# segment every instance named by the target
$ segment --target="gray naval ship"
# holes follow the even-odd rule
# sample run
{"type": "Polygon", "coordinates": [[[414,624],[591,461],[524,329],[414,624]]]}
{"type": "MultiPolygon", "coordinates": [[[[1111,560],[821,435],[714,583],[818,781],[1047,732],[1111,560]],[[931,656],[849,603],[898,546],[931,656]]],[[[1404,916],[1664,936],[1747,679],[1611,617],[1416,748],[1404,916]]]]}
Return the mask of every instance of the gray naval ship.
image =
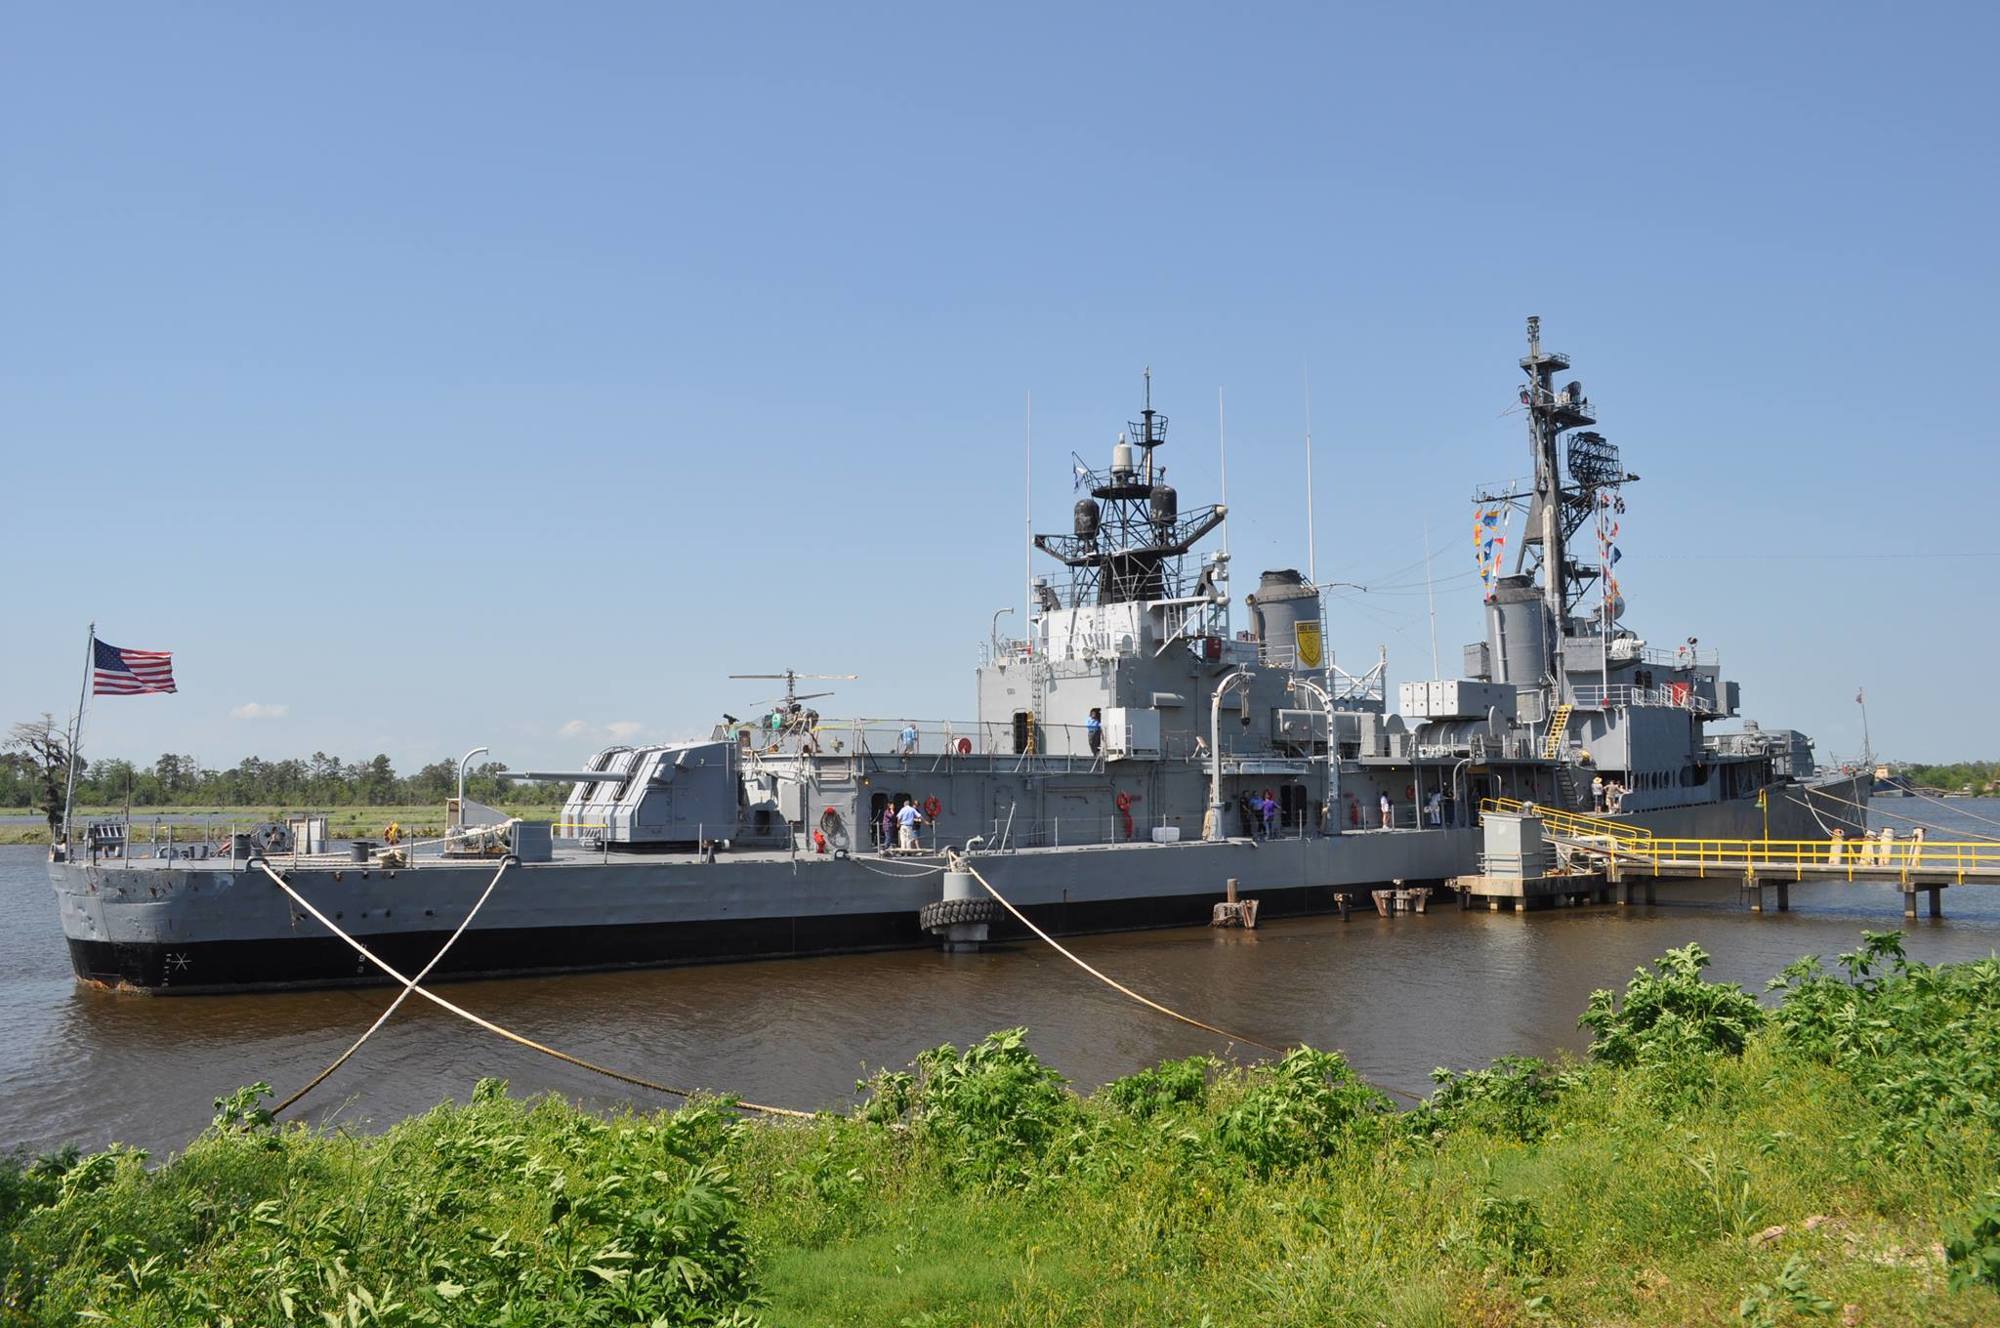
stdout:
{"type": "Polygon", "coordinates": [[[988,640],[971,723],[836,720],[820,716],[788,675],[785,697],[749,723],[728,719],[700,740],[602,749],[583,770],[524,772],[573,782],[559,822],[525,823],[472,803],[453,803],[444,841],[421,847],[231,842],[157,849],[144,858],[111,826],[52,852],[51,876],[77,976],[118,989],[179,993],[373,981],[379,975],[254,868],[258,856],[340,926],[406,973],[431,960],[507,858],[509,873],[435,972],[439,978],[716,961],[1008,938],[1016,923],[946,870],[948,849],[968,853],[983,877],[1045,929],[1062,933],[1203,923],[1232,877],[1268,918],[1332,910],[1340,895],[1398,882],[1418,887],[1477,870],[1481,803],[1502,797],[1589,812],[1607,787],[1612,815],[1675,836],[1810,838],[1861,827],[1869,780],[1815,774],[1809,741],[1785,729],[1706,730],[1738,715],[1738,686],[1694,639],[1657,649],[1622,624],[1604,525],[1631,481],[1564,356],[1544,349],[1532,318],[1521,394],[1534,476],[1478,493],[1475,521],[1493,529],[1524,518],[1517,547],[1491,536],[1483,640],[1465,648],[1462,677],[1402,682],[1391,714],[1384,661],[1350,674],[1326,653],[1321,589],[1293,570],[1264,571],[1234,624],[1227,549],[1199,550],[1228,520],[1224,505],[1183,506],[1161,457],[1168,421],[1147,403],[1100,469],[1080,460],[1072,529],[1035,538],[1052,563],[1021,638],[988,640]],[[1570,553],[1589,526],[1599,535],[1595,559],[1570,553]]]}

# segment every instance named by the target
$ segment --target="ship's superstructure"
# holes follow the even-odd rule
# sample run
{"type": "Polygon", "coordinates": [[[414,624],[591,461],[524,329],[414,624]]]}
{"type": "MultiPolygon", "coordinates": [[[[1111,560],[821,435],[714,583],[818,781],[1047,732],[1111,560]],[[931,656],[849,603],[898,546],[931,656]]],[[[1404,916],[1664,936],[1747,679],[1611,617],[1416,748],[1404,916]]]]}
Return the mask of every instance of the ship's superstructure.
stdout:
{"type": "MultiPolygon", "coordinates": [[[[1230,517],[1221,504],[1183,507],[1163,459],[1168,420],[1150,402],[1110,447],[1108,466],[1076,459],[1080,489],[1067,531],[1034,537],[1052,563],[1019,639],[991,639],[977,671],[971,719],[823,718],[787,672],[784,696],[693,741],[603,748],[581,769],[525,773],[572,782],[560,822],[528,827],[467,803],[440,852],[285,858],[290,882],[392,962],[422,966],[471,904],[497,851],[520,859],[519,872],[449,953],[440,971],[456,975],[710,960],[914,944],[998,922],[984,901],[940,895],[945,846],[980,855],[982,872],[1047,928],[1070,931],[1201,922],[1228,878],[1261,898],[1266,918],[1332,907],[1337,894],[1395,881],[1440,882],[1476,864],[1480,800],[1496,795],[1584,810],[1599,805],[1669,833],[1750,834],[1763,817],[1805,835],[1866,792],[1843,786],[1815,818],[1794,797],[1760,810],[1756,794],[1810,777],[1810,745],[1786,730],[1704,731],[1737,711],[1736,689],[1695,641],[1658,651],[1623,626],[1605,532],[1630,480],[1562,355],[1544,350],[1532,319],[1522,398],[1535,468],[1532,481],[1481,492],[1481,522],[1524,512],[1528,532],[1511,571],[1492,568],[1484,640],[1466,647],[1464,676],[1402,683],[1397,715],[1386,706],[1386,659],[1351,674],[1328,651],[1322,589],[1293,569],[1263,570],[1234,627],[1228,553],[1202,546],[1230,517]],[[1600,558],[1572,557],[1570,542],[1595,522],[1600,558]]],[[[59,850],[51,870],[79,976],[151,991],[367,980],[344,943],[315,931],[230,845],[227,859],[59,850]]]]}

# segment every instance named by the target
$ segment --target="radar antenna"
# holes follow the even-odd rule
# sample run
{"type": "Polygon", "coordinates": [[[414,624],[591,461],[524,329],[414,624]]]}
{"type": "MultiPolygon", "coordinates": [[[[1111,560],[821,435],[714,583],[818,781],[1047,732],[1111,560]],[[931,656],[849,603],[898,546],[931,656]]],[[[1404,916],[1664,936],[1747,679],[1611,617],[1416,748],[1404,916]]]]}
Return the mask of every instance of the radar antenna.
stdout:
{"type": "MultiPolygon", "coordinates": [[[[1474,499],[1479,503],[1527,503],[1528,527],[1516,553],[1515,574],[1539,574],[1543,597],[1552,625],[1551,670],[1559,686],[1564,675],[1563,642],[1571,630],[1571,610],[1603,573],[1601,562],[1571,560],[1568,542],[1609,496],[1639,476],[1625,472],[1618,448],[1593,429],[1597,412],[1577,380],[1558,385],[1556,375],[1570,370],[1569,356],[1542,347],[1540,317],[1527,319],[1528,354],[1518,361],[1529,381],[1519,390],[1519,400],[1527,415],[1535,476],[1527,489],[1518,482],[1481,490],[1474,499]]],[[[1609,613],[1599,615],[1599,632],[1611,632],[1609,613]]]]}
{"type": "Polygon", "coordinates": [[[1091,495],[1076,502],[1074,534],[1036,534],[1035,546],[1072,569],[1070,606],[1156,600],[1186,594],[1180,560],[1201,539],[1223,523],[1227,509],[1217,504],[1184,511],[1154,451],[1165,443],[1167,417],[1151,407],[1149,366],[1144,372],[1144,404],[1138,420],[1130,422],[1113,447],[1109,469],[1095,469],[1078,456],[1073,457],[1077,484],[1091,495]]]}

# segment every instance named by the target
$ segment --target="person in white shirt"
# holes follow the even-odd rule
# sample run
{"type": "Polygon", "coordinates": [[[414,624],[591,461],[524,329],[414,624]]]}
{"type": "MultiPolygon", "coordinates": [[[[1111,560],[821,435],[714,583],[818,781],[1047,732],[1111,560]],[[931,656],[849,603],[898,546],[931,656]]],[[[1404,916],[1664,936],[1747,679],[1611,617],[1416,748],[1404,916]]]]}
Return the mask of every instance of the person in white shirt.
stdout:
{"type": "Polygon", "coordinates": [[[1380,823],[1382,828],[1391,828],[1393,821],[1393,804],[1389,794],[1385,791],[1379,797],[1380,823]]]}

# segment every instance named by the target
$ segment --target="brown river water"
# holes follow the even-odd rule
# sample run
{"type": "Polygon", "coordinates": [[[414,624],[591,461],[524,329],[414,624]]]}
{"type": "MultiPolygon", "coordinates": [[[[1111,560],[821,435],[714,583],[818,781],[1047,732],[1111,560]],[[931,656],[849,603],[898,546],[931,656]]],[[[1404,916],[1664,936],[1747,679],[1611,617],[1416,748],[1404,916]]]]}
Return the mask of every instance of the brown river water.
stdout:
{"type": "MultiPolygon", "coordinates": [[[[1428,1091],[1432,1068],[1481,1066],[1499,1055],[1583,1049],[1576,1019],[1594,988],[1616,986],[1667,948],[1695,940],[1716,958],[1710,975],[1756,989],[1794,957],[1852,949],[1861,930],[1900,926],[1900,896],[1891,886],[1795,885],[1790,913],[1747,913],[1733,884],[1663,886],[1656,907],[1602,906],[1515,915],[1441,909],[1420,917],[1282,920],[1250,933],[1188,929],[1076,938],[1071,948],[1110,975],[1172,1007],[1264,1041],[1338,1048],[1375,1082],[1409,1094],[1428,1091]]],[[[1034,942],[974,956],[923,951],[453,984],[454,1001],[540,1041],[649,1078],[803,1108],[844,1108],[855,1103],[854,1082],[879,1067],[901,1067],[925,1047],[1023,1025],[1037,1053],[1084,1089],[1167,1057],[1237,1049],[1129,1003],[1034,942]]],[[[163,1154],[181,1147],[209,1121],[214,1096],[263,1079],[285,1096],[341,1052],[394,996],[386,988],[167,999],[82,989],[73,981],[40,848],[0,846],[0,1150],[127,1142],[163,1154]]],[[[482,1075],[602,1108],[670,1102],[535,1055],[414,999],[302,1107],[306,1119],[368,1130],[468,1093],[482,1075]]],[[[1920,919],[1908,929],[1910,954],[1931,963],[1985,957],[2000,950],[2000,885],[1947,889],[1944,920],[1920,919]]],[[[1897,799],[1877,811],[2000,837],[2000,800],[1938,806],[1897,799]]]]}

